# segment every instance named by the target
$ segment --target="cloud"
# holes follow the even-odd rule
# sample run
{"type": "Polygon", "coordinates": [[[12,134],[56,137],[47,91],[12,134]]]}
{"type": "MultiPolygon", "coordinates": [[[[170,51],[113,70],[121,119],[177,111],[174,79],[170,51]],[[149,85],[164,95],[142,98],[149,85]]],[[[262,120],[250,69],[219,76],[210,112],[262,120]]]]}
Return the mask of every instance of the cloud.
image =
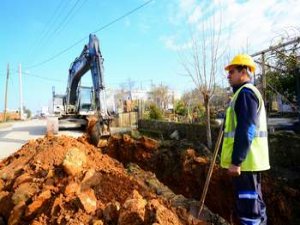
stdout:
{"type": "Polygon", "coordinates": [[[187,13],[191,11],[194,7],[196,5],[196,1],[194,0],[179,0],[179,9],[184,12],[187,13]]]}
{"type": "Polygon", "coordinates": [[[165,37],[161,37],[160,39],[164,44],[167,49],[174,51],[179,51],[191,48],[191,42],[189,41],[183,43],[179,43],[176,38],[176,36],[163,36],[165,37]]]}
{"type": "Polygon", "coordinates": [[[188,19],[189,23],[194,23],[198,21],[202,15],[202,11],[200,6],[196,6],[192,13],[189,17],[188,19]]]}
{"type": "MultiPolygon", "coordinates": [[[[197,27],[201,33],[203,23],[209,24],[212,19],[216,18],[216,28],[220,22],[218,20],[220,13],[222,16],[221,24],[222,28],[222,40],[226,40],[226,36],[230,36],[228,44],[230,51],[236,52],[242,49],[248,49],[250,54],[264,49],[275,43],[275,39],[283,34],[288,35],[299,35],[299,15],[300,1],[296,0],[271,0],[265,1],[255,0],[247,1],[227,0],[226,3],[217,0],[207,2],[201,1],[197,2],[193,0],[180,0],[169,8],[173,10],[169,15],[170,21],[173,21],[170,26],[177,26],[175,30],[182,30],[177,28],[180,26],[187,29],[190,25],[197,27]]],[[[164,40],[165,47],[172,50],[177,50],[181,48],[177,40],[181,40],[181,46],[188,46],[188,41],[189,37],[185,37],[186,43],[182,43],[182,39],[173,37],[182,35],[178,32],[172,33],[169,38],[165,37],[164,40]]]]}

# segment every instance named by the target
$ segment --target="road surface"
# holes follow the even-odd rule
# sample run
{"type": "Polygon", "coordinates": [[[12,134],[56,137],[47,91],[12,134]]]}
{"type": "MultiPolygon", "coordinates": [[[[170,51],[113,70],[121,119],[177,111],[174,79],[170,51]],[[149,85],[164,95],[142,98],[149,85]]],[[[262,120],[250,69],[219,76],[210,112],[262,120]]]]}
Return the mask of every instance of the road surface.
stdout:
{"type": "MultiPolygon", "coordinates": [[[[36,139],[42,137],[46,134],[46,126],[47,120],[40,120],[34,119],[36,120],[21,121],[12,123],[9,127],[0,127],[0,160],[7,157],[22,147],[26,143],[31,139],[36,139]]],[[[83,131],[72,130],[74,131],[59,131],[59,134],[69,135],[70,136],[77,137],[82,135],[83,131]]]]}

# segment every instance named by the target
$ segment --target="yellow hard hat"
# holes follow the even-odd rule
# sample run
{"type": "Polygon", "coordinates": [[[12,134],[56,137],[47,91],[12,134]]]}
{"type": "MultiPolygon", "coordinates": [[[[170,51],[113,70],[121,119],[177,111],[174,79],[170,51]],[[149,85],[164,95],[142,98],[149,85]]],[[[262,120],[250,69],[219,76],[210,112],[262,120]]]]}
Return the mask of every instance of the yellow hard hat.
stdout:
{"type": "Polygon", "coordinates": [[[225,67],[225,70],[229,70],[230,67],[234,65],[238,65],[245,66],[249,67],[250,71],[250,72],[254,73],[256,68],[256,66],[251,56],[250,56],[246,54],[239,54],[235,56],[230,63],[230,64],[225,67]]]}

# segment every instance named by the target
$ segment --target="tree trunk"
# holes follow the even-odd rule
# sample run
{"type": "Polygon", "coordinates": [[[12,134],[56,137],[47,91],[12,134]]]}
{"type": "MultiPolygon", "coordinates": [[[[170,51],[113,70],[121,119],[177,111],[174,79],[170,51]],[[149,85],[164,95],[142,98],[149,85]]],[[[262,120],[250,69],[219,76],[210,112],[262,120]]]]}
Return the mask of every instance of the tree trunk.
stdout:
{"type": "Polygon", "coordinates": [[[210,116],[210,110],[209,101],[209,97],[206,93],[204,96],[204,103],[206,115],[206,128],[207,144],[208,148],[211,149],[212,147],[211,131],[210,116]]]}

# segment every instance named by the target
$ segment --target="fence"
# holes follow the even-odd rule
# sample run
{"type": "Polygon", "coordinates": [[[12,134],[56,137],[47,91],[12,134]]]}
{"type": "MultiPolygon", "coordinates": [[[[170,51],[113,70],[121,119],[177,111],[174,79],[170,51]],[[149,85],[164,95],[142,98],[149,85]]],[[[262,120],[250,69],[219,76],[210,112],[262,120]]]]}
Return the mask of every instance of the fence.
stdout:
{"type": "Polygon", "coordinates": [[[136,127],[138,122],[138,113],[136,112],[127,112],[125,113],[119,113],[117,118],[115,120],[116,124],[115,125],[119,127],[136,127]]]}

